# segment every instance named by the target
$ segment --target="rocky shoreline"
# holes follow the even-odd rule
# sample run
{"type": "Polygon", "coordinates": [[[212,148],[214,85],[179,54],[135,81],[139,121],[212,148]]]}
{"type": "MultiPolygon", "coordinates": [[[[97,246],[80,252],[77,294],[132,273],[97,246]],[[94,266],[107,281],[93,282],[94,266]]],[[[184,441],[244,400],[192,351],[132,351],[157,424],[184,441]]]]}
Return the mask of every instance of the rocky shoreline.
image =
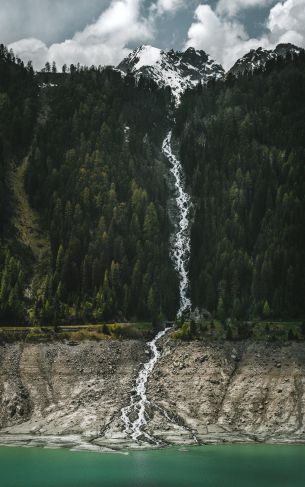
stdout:
{"type": "Polygon", "coordinates": [[[220,444],[246,444],[261,443],[283,445],[281,444],[305,445],[305,437],[275,437],[259,439],[235,435],[228,433],[227,435],[221,434],[213,434],[205,435],[203,441],[193,442],[189,441],[189,439],[179,435],[172,437],[172,443],[164,443],[157,446],[149,444],[138,444],[127,442],[122,438],[113,438],[95,443],[87,440],[81,436],[76,435],[58,436],[43,436],[36,435],[34,436],[22,434],[16,435],[11,434],[7,435],[3,434],[0,435],[0,447],[18,447],[35,448],[58,449],[64,448],[73,451],[81,451],[107,453],[123,452],[131,450],[136,450],[157,449],[171,447],[190,447],[220,444]]]}
{"type": "MultiPolygon", "coordinates": [[[[149,403],[147,410],[147,432],[159,440],[159,447],[173,445],[185,446],[198,444],[267,442],[272,443],[305,443],[305,343],[290,342],[281,345],[247,342],[204,343],[199,341],[189,342],[173,341],[167,337],[160,345],[163,349],[161,357],[149,379],[147,392],[149,403]]],[[[0,445],[35,446],[93,451],[116,451],[154,447],[144,441],[135,444],[124,432],[121,417],[121,408],[128,404],[135,379],[142,363],[147,360],[144,342],[135,340],[117,341],[110,340],[99,342],[82,342],[77,345],[66,343],[6,344],[0,346],[0,445]]]]}

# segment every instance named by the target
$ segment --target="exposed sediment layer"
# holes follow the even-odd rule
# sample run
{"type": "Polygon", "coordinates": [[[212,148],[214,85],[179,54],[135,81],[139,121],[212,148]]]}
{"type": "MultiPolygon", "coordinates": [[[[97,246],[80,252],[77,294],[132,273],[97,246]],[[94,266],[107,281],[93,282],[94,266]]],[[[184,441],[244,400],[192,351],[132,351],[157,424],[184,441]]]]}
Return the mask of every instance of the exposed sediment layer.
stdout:
{"type": "MultiPolygon", "coordinates": [[[[165,338],[163,344],[163,353],[149,379],[147,393],[150,402],[147,408],[147,432],[163,440],[164,444],[187,444],[232,441],[305,442],[305,344],[293,342],[281,345],[245,342],[227,343],[178,342],[165,338]]],[[[105,341],[101,342],[84,342],[74,346],[67,343],[8,344],[0,346],[0,444],[40,445],[106,450],[140,446],[123,433],[124,426],[121,419],[121,407],[129,404],[131,392],[141,364],[147,360],[144,341],[105,341]]]]}

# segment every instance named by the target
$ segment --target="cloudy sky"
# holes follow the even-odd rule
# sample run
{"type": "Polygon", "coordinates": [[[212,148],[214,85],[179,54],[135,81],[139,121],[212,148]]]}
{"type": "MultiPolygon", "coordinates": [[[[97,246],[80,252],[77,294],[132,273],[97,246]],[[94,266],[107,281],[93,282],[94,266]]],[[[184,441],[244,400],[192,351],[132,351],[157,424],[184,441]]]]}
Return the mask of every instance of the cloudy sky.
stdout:
{"type": "Polygon", "coordinates": [[[190,46],[206,51],[226,68],[230,67],[236,59],[251,49],[260,46],[271,48],[281,42],[289,42],[305,47],[305,0],[117,0],[0,0],[0,42],[7,44],[25,61],[32,60],[35,68],[39,69],[48,61],[56,61],[57,65],[76,63],[91,65],[117,64],[135,47],[141,44],[148,44],[165,49],[172,48],[182,50],[190,46]]]}

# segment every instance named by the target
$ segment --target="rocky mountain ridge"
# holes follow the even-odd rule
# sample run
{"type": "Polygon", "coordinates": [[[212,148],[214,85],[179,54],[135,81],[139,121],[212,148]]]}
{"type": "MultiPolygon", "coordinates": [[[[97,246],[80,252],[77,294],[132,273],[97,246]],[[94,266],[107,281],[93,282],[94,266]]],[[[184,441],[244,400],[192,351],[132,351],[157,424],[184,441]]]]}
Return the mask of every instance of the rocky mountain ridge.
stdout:
{"type": "Polygon", "coordinates": [[[171,50],[167,51],[163,50],[147,45],[141,46],[130,53],[116,68],[125,74],[131,73],[138,79],[142,76],[152,79],[158,86],[163,87],[169,86],[177,102],[179,102],[181,95],[188,89],[194,88],[200,82],[204,84],[211,80],[225,79],[228,74],[238,77],[258,69],[264,69],[268,61],[283,58],[292,57],[301,53],[305,50],[289,43],[287,44],[278,44],[274,50],[268,50],[261,47],[257,49],[253,49],[237,61],[230,70],[226,73],[223,67],[202,50],[197,50],[191,47],[183,52],[171,50]]]}
{"type": "Polygon", "coordinates": [[[275,60],[282,58],[287,59],[289,55],[293,58],[295,56],[300,54],[304,49],[298,47],[292,44],[288,43],[289,44],[278,44],[274,50],[268,50],[261,47],[257,49],[252,49],[235,63],[228,73],[237,77],[239,76],[243,76],[244,74],[253,72],[259,69],[264,69],[268,61],[275,60]]]}
{"type": "Polygon", "coordinates": [[[116,67],[124,73],[133,73],[138,79],[141,75],[150,78],[162,87],[169,86],[172,90],[174,97],[178,100],[184,91],[195,86],[200,82],[205,83],[212,79],[220,79],[224,77],[225,72],[221,65],[217,63],[203,51],[192,48],[188,48],[185,52],[173,51],[175,50],[166,51],[150,46],[141,46],[135,50],[116,67]]]}

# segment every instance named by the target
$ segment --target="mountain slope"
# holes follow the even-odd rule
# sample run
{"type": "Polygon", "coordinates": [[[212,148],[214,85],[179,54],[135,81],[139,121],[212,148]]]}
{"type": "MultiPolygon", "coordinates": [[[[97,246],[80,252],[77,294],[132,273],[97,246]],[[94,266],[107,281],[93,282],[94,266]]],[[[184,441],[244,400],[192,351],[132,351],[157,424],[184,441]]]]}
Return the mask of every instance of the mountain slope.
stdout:
{"type": "Polygon", "coordinates": [[[169,86],[176,100],[179,100],[184,91],[188,88],[192,88],[200,82],[205,83],[212,79],[220,79],[224,77],[224,71],[222,66],[213,61],[205,52],[190,48],[183,52],[177,52],[173,50],[165,51],[149,46],[141,46],[133,52],[118,65],[118,68],[125,73],[133,73],[137,78],[144,76],[156,82],[158,86],[163,87],[169,86]]]}
{"type": "Polygon", "coordinates": [[[31,258],[27,248],[21,240],[19,234],[19,229],[15,226],[16,203],[10,183],[10,179],[14,171],[15,163],[23,159],[28,151],[33,134],[33,129],[37,112],[37,101],[38,89],[33,70],[29,65],[26,69],[21,60],[16,60],[12,53],[7,50],[5,46],[0,45],[0,318],[7,320],[13,319],[18,321],[24,319],[24,312],[23,305],[27,263],[31,258]]]}
{"type": "Polygon", "coordinates": [[[280,59],[286,59],[290,56],[290,59],[304,51],[303,49],[296,46],[288,43],[289,44],[280,44],[273,50],[267,50],[261,47],[255,50],[251,50],[245,55],[237,61],[229,71],[228,73],[237,77],[260,69],[264,69],[267,63],[272,60],[276,61],[280,59]]]}
{"type": "Polygon", "coordinates": [[[49,233],[53,267],[43,281],[43,295],[35,309],[36,318],[44,322],[69,318],[85,320],[152,320],[156,322],[164,316],[175,316],[177,303],[177,279],[169,255],[169,237],[171,229],[166,209],[168,194],[164,179],[164,169],[158,157],[166,125],[166,108],[169,98],[168,93],[145,80],[138,87],[133,80],[121,77],[118,72],[108,68],[100,70],[93,68],[87,71],[80,69],[68,74],[54,87],[44,88],[42,98],[45,116],[38,120],[27,171],[26,186],[32,207],[38,212],[49,233]],[[171,287],[166,286],[168,281],[173,282],[171,287]]]}
{"type": "MultiPolygon", "coordinates": [[[[189,49],[184,53],[166,52],[147,46],[138,49],[120,64],[119,70],[135,75],[120,76],[118,69],[74,67],[51,81],[49,73],[34,74],[30,67],[26,68],[2,47],[0,51],[0,102],[0,323],[30,320],[45,323],[64,321],[158,320],[175,316],[178,304],[178,279],[169,256],[171,227],[168,211],[171,192],[166,179],[168,169],[161,155],[162,142],[168,130],[173,107],[169,87],[182,105],[175,113],[177,142],[181,144],[181,158],[186,172],[188,187],[196,210],[192,232],[191,265],[192,296],[194,305],[202,306],[221,318],[275,317],[304,318],[305,219],[304,208],[305,107],[304,50],[284,45],[276,47],[277,57],[263,65],[264,53],[260,56],[262,70],[256,69],[252,75],[224,78],[222,69],[203,52],[189,49]],[[38,243],[34,220],[42,224],[51,256],[49,268],[33,265],[40,250],[27,245],[21,234],[25,229],[28,242],[38,243]],[[21,205],[30,218],[20,227],[13,216],[21,205]],[[13,192],[8,182],[14,165],[18,165],[28,155],[28,164],[17,169],[13,192]],[[186,88],[200,83],[198,87],[181,95],[186,88]],[[35,285],[31,294],[28,287],[32,281],[35,285]],[[25,195],[22,189],[25,175],[25,195]]],[[[254,55],[250,53],[243,61],[245,65],[254,55]]]]}
{"type": "Polygon", "coordinates": [[[276,60],[265,70],[257,71],[251,76],[243,76],[196,90],[185,95],[178,113],[176,137],[181,142],[181,157],[196,210],[192,232],[190,273],[193,305],[204,307],[222,319],[228,316],[243,319],[262,317],[266,319],[271,317],[302,319],[305,315],[305,282],[304,278],[305,260],[305,195],[304,174],[305,138],[305,53],[301,52],[293,61],[276,60]]]}

